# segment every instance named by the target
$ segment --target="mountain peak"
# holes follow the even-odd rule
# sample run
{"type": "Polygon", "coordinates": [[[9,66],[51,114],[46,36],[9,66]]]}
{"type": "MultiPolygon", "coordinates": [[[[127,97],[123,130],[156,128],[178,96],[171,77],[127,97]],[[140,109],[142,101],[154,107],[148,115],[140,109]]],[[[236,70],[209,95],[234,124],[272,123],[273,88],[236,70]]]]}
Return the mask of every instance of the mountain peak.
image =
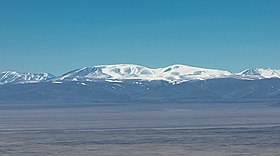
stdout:
{"type": "Polygon", "coordinates": [[[275,70],[268,68],[252,68],[254,69],[249,69],[245,70],[238,74],[238,75],[242,75],[240,76],[244,77],[257,79],[270,78],[280,78],[280,70],[275,70]]]}

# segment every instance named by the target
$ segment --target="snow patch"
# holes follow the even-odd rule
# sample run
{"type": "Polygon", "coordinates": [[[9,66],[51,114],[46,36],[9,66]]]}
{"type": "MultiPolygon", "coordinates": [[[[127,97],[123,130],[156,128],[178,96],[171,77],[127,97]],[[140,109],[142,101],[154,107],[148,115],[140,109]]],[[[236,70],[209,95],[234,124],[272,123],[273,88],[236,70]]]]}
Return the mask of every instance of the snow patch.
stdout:
{"type": "Polygon", "coordinates": [[[107,79],[104,81],[108,82],[117,83],[122,83],[124,81],[119,80],[115,80],[107,79]]]}

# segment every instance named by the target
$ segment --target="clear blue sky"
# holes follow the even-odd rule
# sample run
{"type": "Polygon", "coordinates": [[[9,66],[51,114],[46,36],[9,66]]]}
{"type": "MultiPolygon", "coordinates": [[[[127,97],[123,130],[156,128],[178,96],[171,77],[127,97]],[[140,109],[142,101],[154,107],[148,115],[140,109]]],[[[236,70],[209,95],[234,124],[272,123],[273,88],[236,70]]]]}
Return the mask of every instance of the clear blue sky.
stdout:
{"type": "Polygon", "coordinates": [[[236,72],[243,69],[257,67],[268,67],[280,70],[280,0],[0,0],[0,71],[9,70],[14,70],[28,72],[50,72],[57,75],[79,67],[103,64],[130,63],[152,67],[161,67],[173,64],[183,64],[201,67],[223,69],[236,72]]]}

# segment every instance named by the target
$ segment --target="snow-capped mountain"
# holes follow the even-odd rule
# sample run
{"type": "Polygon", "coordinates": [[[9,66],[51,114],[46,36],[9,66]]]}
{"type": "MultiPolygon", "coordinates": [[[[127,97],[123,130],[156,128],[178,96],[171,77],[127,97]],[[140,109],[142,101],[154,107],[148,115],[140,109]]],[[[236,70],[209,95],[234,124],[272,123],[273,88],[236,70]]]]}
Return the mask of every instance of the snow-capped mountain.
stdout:
{"type": "Polygon", "coordinates": [[[44,81],[50,79],[55,77],[51,74],[47,73],[40,73],[36,74],[32,73],[23,73],[12,71],[5,71],[0,73],[0,84],[17,83],[35,83],[44,81]]]}
{"type": "Polygon", "coordinates": [[[158,68],[154,69],[145,67],[143,66],[127,64],[119,64],[117,65],[104,65],[88,67],[81,68],[67,73],[57,78],[57,81],[66,81],[64,80],[73,81],[80,81],[78,80],[87,81],[91,81],[99,79],[120,80],[136,79],[141,80],[149,81],[156,80],[162,80],[167,81],[173,83],[178,83],[187,81],[192,80],[201,80],[217,78],[224,78],[229,77],[233,75],[231,72],[219,70],[209,69],[200,68],[183,65],[174,65],[163,68],[158,68]]]}
{"type": "Polygon", "coordinates": [[[82,68],[74,70],[57,77],[47,73],[37,74],[13,72],[4,72],[0,73],[0,98],[0,104],[15,103],[39,103],[43,104],[52,103],[58,103],[66,106],[70,103],[78,104],[113,103],[144,103],[149,102],[162,103],[166,102],[179,103],[185,103],[202,101],[209,102],[233,101],[238,102],[246,102],[251,101],[264,102],[269,101],[279,103],[280,97],[280,74],[279,70],[265,69],[252,69],[237,73],[232,73],[227,71],[192,67],[184,65],[174,65],[155,69],[137,65],[125,64],[119,64],[115,65],[102,65],[82,68]],[[12,85],[4,85],[6,84],[14,84],[12,85]]]}
{"type": "Polygon", "coordinates": [[[243,79],[250,79],[254,80],[257,79],[274,78],[280,78],[280,70],[273,70],[269,68],[257,68],[253,69],[248,69],[236,74],[237,75],[241,77],[243,79]]]}
{"type": "Polygon", "coordinates": [[[228,71],[212,69],[208,69],[188,66],[184,65],[172,65],[167,67],[159,68],[150,68],[138,65],[128,64],[117,64],[115,65],[102,65],[87,67],[80,68],[69,72],[61,76],[55,77],[51,74],[45,73],[36,74],[30,73],[25,73],[15,72],[9,71],[0,73],[0,84],[15,83],[34,83],[50,81],[54,83],[59,83],[73,81],[91,81],[91,82],[95,81],[104,80],[108,82],[121,82],[126,80],[145,81],[156,81],[154,80],[166,81],[172,84],[179,84],[183,82],[191,81],[196,80],[204,80],[222,78],[229,78],[245,80],[256,80],[270,78],[280,78],[280,70],[273,70],[268,68],[260,69],[262,68],[251,69],[245,70],[239,73],[233,73],[228,71]]]}

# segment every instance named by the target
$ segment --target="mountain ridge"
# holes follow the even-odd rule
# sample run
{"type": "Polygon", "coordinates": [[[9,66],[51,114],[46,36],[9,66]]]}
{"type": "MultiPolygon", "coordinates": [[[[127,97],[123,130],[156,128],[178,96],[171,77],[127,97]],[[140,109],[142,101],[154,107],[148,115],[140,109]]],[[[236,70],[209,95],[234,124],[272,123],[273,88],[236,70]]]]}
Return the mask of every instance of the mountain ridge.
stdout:
{"type": "Polygon", "coordinates": [[[5,71],[0,73],[0,84],[17,83],[36,83],[48,80],[54,78],[55,76],[49,73],[28,73],[24,72],[10,71],[5,71]]]}
{"type": "Polygon", "coordinates": [[[91,81],[102,80],[115,81],[130,80],[153,81],[166,81],[172,84],[179,84],[185,82],[197,80],[204,80],[222,78],[231,78],[247,80],[254,80],[272,78],[280,78],[280,70],[275,70],[268,68],[262,68],[246,69],[239,73],[235,73],[223,70],[202,68],[189,66],[180,64],[175,64],[170,66],[158,68],[150,68],[143,66],[132,64],[117,64],[113,65],[101,65],[85,67],[79,68],[68,72],[59,76],[55,76],[49,73],[24,73],[12,71],[6,71],[0,73],[0,84],[35,83],[43,82],[47,81],[51,81],[55,83],[62,83],[66,81],[91,81]]]}

